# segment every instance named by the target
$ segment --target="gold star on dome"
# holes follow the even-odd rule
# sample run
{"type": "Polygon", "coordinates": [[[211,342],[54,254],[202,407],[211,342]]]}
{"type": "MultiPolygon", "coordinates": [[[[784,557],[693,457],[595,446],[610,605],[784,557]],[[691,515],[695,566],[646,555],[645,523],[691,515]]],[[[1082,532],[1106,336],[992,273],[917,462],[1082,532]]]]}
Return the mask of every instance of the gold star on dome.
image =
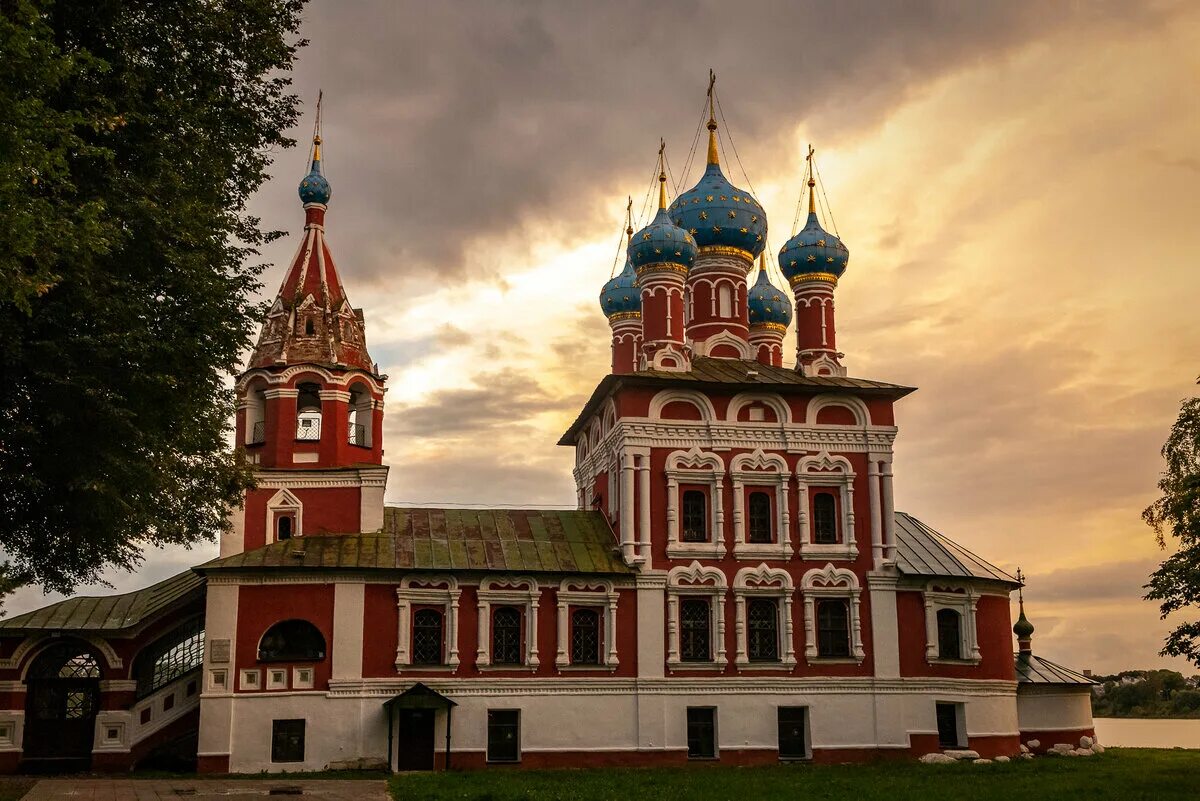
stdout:
{"type": "Polygon", "coordinates": [[[811,262],[815,262],[816,260],[816,256],[810,253],[807,257],[807,261],[811,262]]]}
{"type": "Polygon", "coordinates": [[[655,248],[654,251],[656,255],[661,255],[662,251],[661,248],[655,248]]]}
{"type": "Polygon", "coordinates": [[[697,233],[698,229],[697,229],[693,227],[689,229],[689,234],[694,235],[697,233]]]}
{"type": "Polygon", "coordinates": [[[735,195],[731,198],[735,202],[740,202],[741,198],[740,197],[735,195]]]}
{"type": "Polygon", "coordinates": [[[748,228],[744,227],[743,227],[739,229],[740,233],[744,234],[748,233],[748,228]]]}
{"type": "Polygon", "coordinates": [[[707,212],[702,211],[699,215],[700,220],[707,220],[708,217],[707,212]]]}
{"type": "Polygon", "coordinates": [[[827,257],[827,261],[828,263],[832,263],[834,261],[833,257],[827,257]]]}
{"type": "Polygon", "coordinates": [[[731,209],[728,213],[728,217],[731,219],[735,219],[736,217],[736,211],[732,210],[731,209]]]}
{"type": "Polygon", "coordinates": [[[643,241],[647,241],[651,239],[651,234],[647,232],[648,233],[643,233],[643,241]]]}
{"type": "Polygon", "coordinates": [[[757,234],[756,237],[756,242],[761,242],[763,238],[761,234],[757,234]]]}
{"type": "Polygon", "coordinates": [[[700,202],[700,198],[699,197],[695,197],[692,201],[693,204],[697,204],[700,202]]]}
{"type": "Polygon", "coordinates": [[[707,202],[712,202],[714,196],[710,195],[709,194],[706,198],[707,202]]]}
{"type": "Polygon", "coordinates": [[[677,250],[674,254],[677,257],[681,257],[681,252],[677,250]]]}
{"type": "Polygon", "coordinates": [[[721,201],[726,201],[728,200],[727,196],[721,195],[720,198],[721,201]]]}
{"type": "Polygon", "coordinates": [[[822,239],[818,239],[816,243],[818,246],[822,247],[826,246],[826,240],[822,239]]]}
{"type": "Polygon", "coordinates": [[[719,234],[722,229],[718,226],[714,226],[713,225],[712,230],[714,234],[719,234]]]}
{"type": "Polygon", "coordinates": [[[794,259],[790,260],[789,265],[790,267],[794,267],[797,266],[797,260],[794,259]]]}
{"type": "Polygon", "coordinates": [[[751,223],[757,223],[758,221],[758,216],[756,215],[752,215],[751,218],[751,223]]]}

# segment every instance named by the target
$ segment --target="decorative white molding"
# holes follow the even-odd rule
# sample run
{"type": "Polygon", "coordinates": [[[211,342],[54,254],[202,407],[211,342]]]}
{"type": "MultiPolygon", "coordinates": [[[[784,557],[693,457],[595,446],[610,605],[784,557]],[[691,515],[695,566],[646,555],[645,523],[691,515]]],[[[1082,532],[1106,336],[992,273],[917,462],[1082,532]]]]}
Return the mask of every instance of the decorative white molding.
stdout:
{"type": "Polygon", "coordinates": [[[411,608],[413,604],[438,605],[443,606],[445,664],[455,670],[460,662],[458,648],[458,624],[460,591],[457,580],[453,575],[427,574],[404,577],[396,591],[398,611],[398,640],[395,663],[397,672],[412,668],[411,653],[411,608]]]}
{"type": "Polygon", "coordinates": [[[655,420],[662,420],[662,410],[671,403],[680,402],[689,403],[697,408],[703,421],[715,421],[718,417],[709,397],[695,390],[681,389],[667,389],[659,392],[651,400],[648,413],[648,419],[655,420]]]}
{"type": "Polygon", "coordinates": [[[790,474],[785,458],[776,453],[766,453],[761,448],[749,453],[741,453],[731,461],[730,474],[732,479],[733,499],[734,556],[739,559],[757,559],[766,558],[789,559],[794,553],[791,541],[791,518],[788,485],[790,474]],[[748,541],[748,526],[746,506],[746,492],[747,488],[764,488],[772,491],[774,516],[772,528],[773,543],[752,543],[748,541]]]}
{"type": "Polygon", "coordinates": [[[727,422],[735,424],[745,425],[746,421],[738,422],[738,415],[742,409],[753,404],[761,404],[770,408],[774,411],[777,418],[776,422],[759,422],[758,425],[781,426],[789,426],[794,425],[791,408],[781,396],[775,393],[759,392],[745,392],[734,396],[729,402],[725,418],[727,422]]]}
{"type": "Polygon", "coordinates": [[[722,667],[727,664],[725,644],[725,625],[724,602],[727,586],[725,574],[719,568],[702,566],[698,561],[693,561],[690,565],[673,567],[668,573],[667,580],[668,604],[668,646],[667,663],[670,668],[702,669],[706,663],[683,662],[680,657],[680,634],[679,601],[681,597],[708,596],[710,603],[710,631],[714,657],[710,664],[715,667],[722,667]]]}
{"type": "Polygon", "coordinates": [[[782,568],[770,568],[764,562],[756,567],[746,567],[739,569],[735,576],[733,586],[736,608],[735,628],[737,645],[735,663],[740,667],[761,664],[769,666],[773,663],[751,663],[748,652],[747,597],[768,597],[776,600],[778,619],[777,626],[779,665],[786,668],[794,667],[796,663],[793,615],[793,584],[790,574],[782,568]]]}
{"type": "Polygon", "coordinates": [[[725,469],[723,458],[714,453],[706,453],[694,448],[687,451],[677,451],[667,456],[665,473],[667,484],[667,556],[672,559],[695,557],[722,558],[725,554],[724,529],[723,481],[725,469]],[[680,525],[681,483],[707,486],[709,491],[709,508],[707,519],[709,537],[707,542],[684,542],[681,538],[680,525]]]}
{"type": "MultiPolygon", "coordinates": [[[[746,339],[737,336],[728,330],[723,330],[706,339],[695,342],[693,346],[696,356],[710,356],[713,350],[722,345],[734,348],[738,354],[736,358],[747,360],[753,359],[753,352],[750,345],[746,339]]],[[[699,325],[734,325],[742,330],[746,330],[746,326],[735,323],[729,320],[713,320],[699,325]]]]}
{"type": "MultiPolygon", "coordinates": [[[[809,425],[817,425],[817,419],[819,411],[829,406],[840,406],[845,407],[853,413],[856,419],[855,426],[861,429],[871,425],[869,409],[865,403],[859,398],[851,395],[831,393],[817,395],[810,400],[806,410],[805,419],[809,425]]],[[[842,424],[841,428],[851,428],[842,424]]],[[[824,427],[832,424],[819,424],[824,427]]]]}
{"type": "Polygon", "coordinates": [[[341,468],[315,471],[311,470],[280,470],[276,469],[256,471],[255,478],[258,489],[308,489],[350,487],[385,487],[388,471],[388,466],[373,466],[371,467],[341,468]]]}
{"type": "Polygon", "coordinates": [[[801,585],[805,609],[805,619],[806,659],[809,663],[820,662],[817,640],[815,602],[818,598],[839,598],[848,600],[849,614],[851,656],[860,664],[866,656],[862,641],[862,629],[860,611],[860,601],[861,589],[856,576],[852,570],[836,567],[830,562],[822,569],[811,569],[804,574],[801,585]]]}
{"type": "Polygon", "coordinates": [[[492,619],[491,608],[493,604],[521,607],[523,611],[522,617],[525,625],[523,661],[522,666],[534,671],[540,665],[537,643],[537,622],[540,591],[536,580],[529,576],[501,576],[484,578],[477,592],[478,621],[476,667],[487,667],[491,665],[491,625],[492,619]]]}
{"type": "Polygon", "coordinates": [[[976,613],[980,593],[970,584],[935,579],[927,584],[923,593],[927,641],[926,646],[926,661],[931,664],[979,664],[982,658],[978,639],[976,613]],[[959,615],[959,644],[960,658],[943,658],[940,654],[937,618],[938,611],[949,609],[959,615]]]}
{"type": "Polygon", "coordinates": [[[856,559],[859,553],[856,542],[854,502],[854,484],[855,474],[849,460],[843,456],[833,456],[826,450],[815,455],[802,458],[797,465],[796,475],[799,492],[799,550],[801,559],[856,559]],[[814,543],[810,516],[810,488],[834,488],[838,494],[840,542],[829,544],[814,543]]]}
{"type": "Polygon", "coordinates": [[[611,581],[604,580],[596,581],[585,578],[566,578],[560,583],[557,593],[557,650],[555,663],[558,668],[571,667],[570,646],[570,606],[597,607],[603,609],[602,628],[600,646],[600,667],[615,670],[619,664],[616,638],[618,595],[611,581]]]}
{"type": "Polygon", "coordinates": [[[291,534],[294,538],[303,536],[303,502],[287,488],[278,490],[266,503],[265,518],[266,545],[277,541],[277,532],[275,524],[276,514],[281,512],[285,513],[290,512],[294,513],[295,527],[291,534]]]}

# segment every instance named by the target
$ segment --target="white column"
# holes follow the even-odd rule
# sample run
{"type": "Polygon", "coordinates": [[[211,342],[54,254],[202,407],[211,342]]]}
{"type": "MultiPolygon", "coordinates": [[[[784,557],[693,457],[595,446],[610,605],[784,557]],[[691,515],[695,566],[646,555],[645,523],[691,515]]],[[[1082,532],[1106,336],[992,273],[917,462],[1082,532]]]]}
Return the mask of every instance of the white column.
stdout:
{"type": "Polygon", "coordinates": [[[798,478],[798,507],[797,512],[799,541],[798,548],[801,558],[804,558],[805,552],[811,543],[808,485],[802,480],[798,478]]]}
{"type": "Polygon", "coordinates": [[[651,540],[650,457],[648,452],[640,458],[638,468],[640,555],[641,560],[647,565],[651,565],[651,540]]]}
{"type": "Polygon", "coordinates": [[[896,600],[896,590],[898,576],[893,570],[891,575],[872,575],[868,577],[867,582],[870,600],[870,620],[875,676],[882,679],[898,678],[900,675],[898,622],[896,600]]]}
{"type": "Polygon", "coordinates": [[[738,666],[748,664],[746,620],[746,601],[744,595],[737,593],[735,600],[735,633],[736,645],[735,662],[738,666]]]}
{"type": "Polygon", "coordinates": [[[881,468],[881,500],[883,520],[883,536],[885,551],[885,561],[894,563],[896,559],[896,550],[894,526],[895,522],[891,462],[883,461],[881,468]]]}
{"type": "Polygon", "coordinates": [[[927,642],[926,647],[926,655],[927,661],[938,658],[938,643],[936,613],[932,599],[927,593],[924,598],[925,614],[926,638],[927,642]]]}
{"type": "Polygon", "coordinates": [[[878,462],[873,455],[868,454],[868,483],[870,514],[871,538],[874,569],[878,570],[882,565],[884,556],[883,545],[882,518],[879,481],[880,481],[878,462]]]}
{"type": "Polygon", "coordinates": [[[725,591],[723,590],[713,596],[716,613],[717,646],[716,655],[716,662],[723,665],[727,664],[726,635],[725,606],[725,591]]]}
{"type": "Polygon", "coordinates": [[[233,725],[233,691],[236,679],[236,648],[239,586],[235,584],[216,584],[210,578],[207,586],[206,605],[206,641],[204,657],[205,674],[200,704],[201,725],[197,752],[200,757],[230,758],[232,753],[233,725]],[[223,678],[223,686],[216,685],[214,679],[223,678]]]}
{"type": "Polygon", "coordinates": [[[458,645],[458,636],[459,591],[454,591],[450,600],[449,605],[447,644],[448,657],[447,662],[450,666],[456,667],[460,663],[458,645]]]}
{"type": "Polygon", "coordinates": [[[623,559],[627,565],[633,565],[635,554],[634,521],[635,487],[635,468],[632,455],[627,450],[623,455],[621,468],[622,474],[620,532],[623,559]]]}
{"type": "Polygon", "coordinates": [[[399,599],[397,604],[398,614],[397,646],[395,664],[398,670],[401,666],[409,664],[410,632],[410,602],[406,599],[399,599]]]}
{"type": "Polygon", "coordinates": [[[782,611],[784,623],[784,661],[786,665],[792,665],[796,664],[794,634],[793,611],[793,597],[790,591],[783,596],[783,604],[782,611]]]}
{"type": "Polygon", "coordinates": [[[569,665],[568,643],[569,631],[568,604],[560,600],[557,605],[557,641],[556,664],[559,668],[569,665]]]}
{"type": "Polygon", "coordinates": [[[669,547],[678,543],[678,482],[674,476],[669,476],[667,483],[667,543],[669,547]]]}
{"type": "Polygon", "coordinates": [[[526,635],[528,651],[528,665],[532,668],[537,668],[540,664],[538,649],[538,601],[535,597],[530,603],[529,610],[526,635]]]}
{"type": "MultiPolygon", "coordinates": [[[[678,661],[680,648],[678,622],[679,607],[677,594],[671,593],[668,597],[667,605],[668,609],[667,617],[668,649],[667,659],[671,662],[678,661]]],[[[643,657],[639,652],[639,660],[643,657]]]]}
{"type": "Polygon", "coordinates": [[[357,582],[339,582],[334,585],[334,608],[332,655],[332,679],[362,679],[363,638],[364,634],[365,585],[357,582]]]}
{"type": "MultiPolygon", "coordinates": [[[[605,644],[607,648],[607,655],[605,659],[606,666],[615,668],[619,664],[617,644],[617,611],[619,596],[613,592],[606,605],[605,638],[605,644]]],[[[658,648],[660,671],[661,669],[662,635],[660,626],[658,630],[658,648]]],[[[658,616],[658,621],[662,620],[661,612],[658,616]]]]}
{"type": "Polygon", "coordinates": [[[735,549],[746,542],[745,529],[745,508],[744,487],[739,477],[735,476],[733,480],[733,520],[735,549]]]}
{"type": "Polygon", "coordinates": [[[486,666],[490,664],[489,656],[490,634],[490,605],[487,601],[479,600],[477,607],[477,645],[476,666],[486,666]]]}

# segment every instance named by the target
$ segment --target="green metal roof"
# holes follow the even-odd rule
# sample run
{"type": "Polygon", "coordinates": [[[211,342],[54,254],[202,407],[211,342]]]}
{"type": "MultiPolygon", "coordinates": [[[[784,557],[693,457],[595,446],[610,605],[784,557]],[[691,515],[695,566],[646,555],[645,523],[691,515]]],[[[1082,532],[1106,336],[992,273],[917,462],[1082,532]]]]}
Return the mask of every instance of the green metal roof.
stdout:
{"type": "Polygon", "coordinates": [[[199,596],[205,579],[189,570],[144,589],[125,594],[109,596],[84,596],[69,598],[34,611],[0,620],[0,633],[38,630],[119,631],[132,628],[170,608],[199,596]]]}
{"type": "Polygon", "coordinates": [[[697,389],[709,388],[729,392],[769,390],[789,394],[812,394],[834,391],[841,391],[864,397],[872,396],[899,399],[916,390],[911,387],[857,378],[833,376],[806,376],[792,368],[777,367],[750,360],[704,357],[697,357],[692,360],[692,370],[683,372],[648,370],[625,374],[609,374],[601,380],[578,416],[558,441],[559,445],[574,446],[577,431],[588,422],[605,399],[626,386],[659,388],[682,387],[697,389]]]}
{"type": "Polygon", "coordinates": [[[1099,683],[1095,680],[1082,674],[1032,654],[1019,652],[1014,655],[1018,684],[1095,685],[1099,683]]]}
{"type": "Polygon", "coordinates": [[[601,512],[527,509],[461,509],[385,507],[385,523],[381,533],[302,536],[209,562],[197,570],[331,568],[361,570],[434,570],[626,574],[634,572],[619,559],[613,534],[601,512]]]}

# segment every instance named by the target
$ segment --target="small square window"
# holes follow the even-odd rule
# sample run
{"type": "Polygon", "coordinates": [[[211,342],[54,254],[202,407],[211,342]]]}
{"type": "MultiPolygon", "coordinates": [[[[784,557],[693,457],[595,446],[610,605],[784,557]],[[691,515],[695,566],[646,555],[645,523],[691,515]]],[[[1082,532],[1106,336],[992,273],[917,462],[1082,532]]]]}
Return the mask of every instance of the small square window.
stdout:
{"type": "Polygon", "coordinates": [[[226,676],[227,674],[225,670],[213,670],[209,672],[210,687],[215,690],[224,690],[226,687],[226,676]]]}
{"type": "Polygon", "coordinates": [[[241,672],[241,680],[240,682],[242,689],[257,690],[261,688],[261,675],[259,670],[253,669],[248,669],[241,672]]]}
{"type": "Polygon", "coordinates": [[[519,762],[520,746],[520,719],[519,710],[488,710],[488,721],[487,762],[519,762]]]}
{"type": "Polygon", "coordinates": [[[164,712],[170,710],[174,707],[175,701],[175,697],[174,693],[172,693],[163,698],[163,708],[164,712]]]}
{"type": "Polygon", "coordinates": [[[145,725],[151,721],[152,717],[152,708],[148,706],[141,710],[139,719],[141,724],[145,725]]]}
{"type": "Polygon", "coordinates": [[[781,760],[805,759],[809,757],[806,732],[807,728],[807,707],[779,707],[777,711],[779,755],[781,760]]]}
{"type": "Polygon", "coordinates": [[[119,728],[111,727],[107,727],[105,737],[109,741],[117,741],[120,737],[120,732],[119,728]]]}
{"type": "Polygon", "coordinates": [[[687,707],[687,731],[688,759],[716,759],[716,738],[715,734],[716,718],[716,709],[712,707],[687,707]]]}
{"type": "Polygon", "coordinates": [[[272,762],[276,763],[287,762],[303,762],[305,747],[305,719],[288,719],[286,720],[273,720],[272,725],[272,762]]]}
{"type": "Polygon", "coordinates": [[[267,671],[268,675],[267,680],[267,689],[287,689],[287,671],[283,669],[271,669],[267,671]]]}
{"type": "Polygon", "coordinates": [[[298,689],[310,689],[314,686],[313,669],[308,667],[293,668],[293,688],[298,689]]]}

